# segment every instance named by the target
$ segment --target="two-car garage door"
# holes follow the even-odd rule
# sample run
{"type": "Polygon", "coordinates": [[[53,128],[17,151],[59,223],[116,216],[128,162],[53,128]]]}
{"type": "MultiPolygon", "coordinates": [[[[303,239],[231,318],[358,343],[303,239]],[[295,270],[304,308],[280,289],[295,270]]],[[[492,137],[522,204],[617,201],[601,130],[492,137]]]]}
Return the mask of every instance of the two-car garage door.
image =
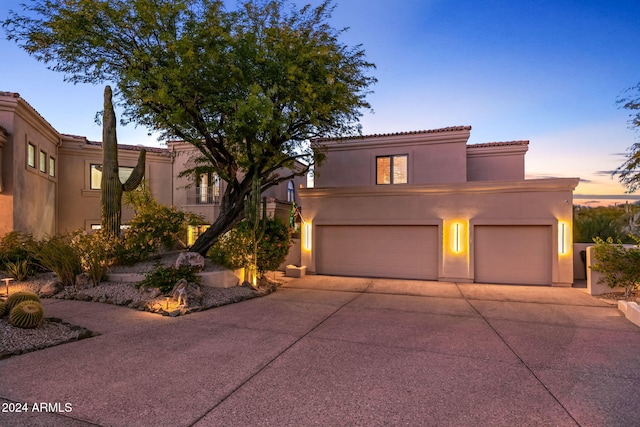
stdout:
{"type": "Polygon", "coordinates": [[[438,226],[403,225],[318,225],[315,232],[316,246],[316,271],[321,274],[396,278],[438,280],[438,226]]]}
{"type": "MultiPolygon", "coordinates": [[[[440,248],[437,226],[415,225],[318,225],[315,230],[316,248],[316,271],[320,274],[434,280],[438,280],[438,256],[440,248]]],[[[473,230],[473,250],[474,282],[486,283],[527,284],[551,285],[552,243],[552,227],[547,225],[476,225],[473,230]]]]}

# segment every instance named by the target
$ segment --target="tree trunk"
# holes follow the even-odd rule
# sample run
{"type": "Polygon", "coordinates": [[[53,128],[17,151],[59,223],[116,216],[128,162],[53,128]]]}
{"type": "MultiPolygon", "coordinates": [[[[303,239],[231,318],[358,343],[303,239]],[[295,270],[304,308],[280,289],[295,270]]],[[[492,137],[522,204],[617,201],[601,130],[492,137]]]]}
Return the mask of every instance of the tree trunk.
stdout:
{"type": "Polygon", "coordinates": [[[220,235],[231,229],[234,225],[242,219],[242,209],[228,210],[221,210],[220,214],[209,228],[202,234],[198,238],[194,244],[190,249],[190,251],[199,253],[203,256],[205,256],[209,250],[217,241],[220,235]]]}

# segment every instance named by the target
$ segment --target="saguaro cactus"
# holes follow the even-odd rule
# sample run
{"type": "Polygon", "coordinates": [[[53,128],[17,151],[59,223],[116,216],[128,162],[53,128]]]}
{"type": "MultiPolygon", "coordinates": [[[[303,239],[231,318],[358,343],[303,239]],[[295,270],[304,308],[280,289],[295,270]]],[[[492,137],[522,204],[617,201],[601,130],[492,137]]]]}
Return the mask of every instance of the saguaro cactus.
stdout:
{"type": "Polygon", "coordinates": [[[101,186],[101,208],[102,212],[101,225],[103,230],[110,236],[116,236],[120,233],[122,197],[122,192],[135,190],[144,179],[146,152],[143,148],[140,152],[137,164],[127,181],[123,184],[120,180],[119,175],[118,152],[116,132],[116,119],[112,101],[112,91],[110,86],[106,86],[104,92],[103,131],[103,139],[102,143],[103,155],[101,186]]]}

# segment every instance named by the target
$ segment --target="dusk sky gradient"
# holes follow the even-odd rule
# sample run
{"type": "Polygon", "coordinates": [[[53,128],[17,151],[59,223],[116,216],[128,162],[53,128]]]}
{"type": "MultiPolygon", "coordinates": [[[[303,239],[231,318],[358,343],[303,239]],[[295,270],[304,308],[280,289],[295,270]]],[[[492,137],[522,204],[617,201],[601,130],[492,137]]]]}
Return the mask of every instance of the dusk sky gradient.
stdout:
{"type": "MultiPolygon", "coordinates": [[[[628,127],[629,112],[620,108],[616,101],[640,81],[640,5],[637,1],[499,0],[338,0],[331,24],[336,28],[350,27],[341,40],[349,45],[362,44],[369,60],[378,66],[372,73],[379,80],[369,98],[375,113],[365,112],[361,120],[364,134],[388,133],[423,130],[462,125],[472,125],[470,143],[530,140],[529,151],[526,156],[527,178],[554,177],[581,177],[581,182],[576,190],[576,205],[604,199],[605,203],[638,200],[638,195],[628,196],[610,172],[623,163],[626,152],[639,135],[628,127]]],[[[85,136],[91,140],[101,141],[101,128],[94,121],[95,114],[102,109],[102,86],[64,84],[62,75],[48,70],[13,43],[5,40],[4,30],[0,30],[0,48],[2,63],[0,70],[0,91],[19,92],[58,132],[85,136]]],[[[118,127],[119,143],[159,146],[159,142],[142,127],[118,127]]],[[[9,9],[20,10],[21,0],[4,0],[0,9],[0,20],[5,20],[9,9]]]]}

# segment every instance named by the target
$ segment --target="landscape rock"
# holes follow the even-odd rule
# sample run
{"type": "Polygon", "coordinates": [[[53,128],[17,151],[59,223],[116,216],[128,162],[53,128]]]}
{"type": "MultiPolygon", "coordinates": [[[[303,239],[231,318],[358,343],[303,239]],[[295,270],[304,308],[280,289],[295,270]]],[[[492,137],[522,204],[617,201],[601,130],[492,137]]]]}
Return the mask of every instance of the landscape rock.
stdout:
{"type": "Polygon", "coordinates": [[[204,268],[205,264],[205,260],[203,256],[196,252],[186,252],[184,253],[180,253],[177,259],[175,264],[175,268],[178,269],[181,267],[186,266],[193,268],[200,271],[204,268]]]}
{"type": "Polygon", "coordinates": [[[199,305],[201,305],[203,297],[203,293],[199,285],[188,282],[184,279],[180,279],[175,285],[171,293],[171,297],[181,305],[188,307],[199,305]]]}
{"type": "Polygon", "coordinates": [[[64,285],[57,279],[53,279],[43,285],[40,289],[38,293],[40,296],[47,297],[51,297],[56,294],[60,292],[64,289],[64,285]]]}
{"type": "Polygon", "coordinates": [[[76,276],[75,283],[75,287],[78,289],[84,289],[90,287],[92,283],[90,278],[88,274],[86,273],[81,273],[76,276]]]}

